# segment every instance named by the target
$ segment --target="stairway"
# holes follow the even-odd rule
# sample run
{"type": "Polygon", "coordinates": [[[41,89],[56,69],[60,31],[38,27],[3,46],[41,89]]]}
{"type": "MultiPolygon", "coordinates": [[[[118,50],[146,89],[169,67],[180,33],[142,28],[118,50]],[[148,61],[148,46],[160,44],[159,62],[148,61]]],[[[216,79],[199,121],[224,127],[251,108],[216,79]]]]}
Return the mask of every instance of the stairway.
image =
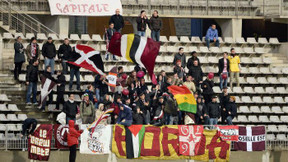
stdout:
{"type": "Polygon", "coordinates": [[[263,56],[271,58],[271,62],[272,60],[271,65],[273,67],[287,67],[288,63],[287,57],[286,54],[276,53],[272,53],[274,54],[268,53],[270,54],[266,54],[263,56]]]}
{"type": "Polygon", "coordinates": [[[54,117],[52,113],[44,112],[46,113],[41,112],[37,107],[37,106],[32,105],[30,106],[26,105],[25,100],[26,102],[26,86],[21,84],[14,80],[13,75],[11,72],[5,71],[1,71],[0,74],[0,93],[2,94],[6,94],[11,101],[9,101],[9,103],[14,104],[18,105],[16,106],[22,111],[18,112],[15,112],[15,114],[27,114],[28,118],[35,118],[38,122],[39,123],[51,123],[51,124],[56,120],[52,117],[54,117]]]}

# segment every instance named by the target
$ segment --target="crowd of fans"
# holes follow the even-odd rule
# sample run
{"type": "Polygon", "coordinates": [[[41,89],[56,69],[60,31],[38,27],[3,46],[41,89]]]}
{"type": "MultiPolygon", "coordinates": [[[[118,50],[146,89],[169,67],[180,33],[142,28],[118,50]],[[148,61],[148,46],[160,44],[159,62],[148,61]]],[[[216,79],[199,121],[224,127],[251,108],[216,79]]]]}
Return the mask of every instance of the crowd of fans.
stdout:
{"type": "MultiPolygon", "coordinates": [[[[64,105],[62,110],[66,115],[66,124],[70,120],[82,119],[83,124],[91,123],[105,111],[109,108],[114,108],[113,114],[103,123],[114,124],[116,123],[128,126],[132,124],[172,125],[183,124],[197,124],[216,125],[221,117],[221,124],[227,124],[231,125],[233,119],[237,114],[237,107],[235,103],[235,97],[228,94],[227,88],[228,76],[230,76],[230,88],[232,88],[235,79],[239,87],[240,58],[232,47],[230,54],[223,52],[223,58],[219,59],[219,71],[217,75],[220,77],[220,88],[223,92],[218,96],[214,93],[213,88],[215,86],[213,73],[209,73],[204,81],[205,75],[202,70],[201,64],[195,51],[191,52],[191,56],[186,63],[186,55],[182,46],[174,57],[173,64],[174,67],[173,74],[167,75],[163,69],[157,77],[158,84],[154,85],[149,90],[145,80],[146,70],[136,65],[133,71],[130,72],[128,77],[123,71],[123,67],[117,66],[117,81],[116,88],[109,87],[106,75],[95,74],[95,81],[84,90],[80,90],[80,72],[78,67],[67,63],[67,61],[75,56],[75,47],[71,47],[67,38],[57,51],[55,46],[50,36],[42,48],[42,55],[44,56],[45,70],[41,75],[38,69],[40,50],[35,37],[31,38],[31,43],[24,49],[21,37],[17,37],[17,40],[14,45],[15,51],[15,65],[14,76],[17,81],[22,65],[25,61],[25,52],[29,65],[27,66],[26,83],[28,87],[26,101],[28,105],[34,104],[38,104],[36,99],[37,91],[37,83],[39,83],[39,76],[42,75],[57,83],[57,101],[55,109],[60,110],[60,105],[64,105]],[[197,113],[193,114],[181,111],[178,107],[175,99],[168,89],[169,85],[186,86],[194,96],[197,102],[197,113]],[[65,87],[66,83],[65,76],[70,70],[69,91],[73,91],[72,87],[74,76],[76,77],[76,86],[77,91],[82,92],[82,100],[79,104],[74,101],[74,95],[70,93],[69,98],[65,103],[64,99],[65,87]],[[63,71],[57,71],[57,75],[54,79],[54,70],[56,54],[61,63],[63,71]]],[[[160,31],[162,27],[162,22],[156,9],[149,21],[144,10],[136,20],[138,25],[137,29],[139,35],[144,36],[147,24],[152,31],[151,36],[155,41],[159,41],[160,31]]],[[[111,17],[105,37],[108,44],[114,32],[120,32],[124,26],[124,21],[118,9],[115,14],[111,17]]],[[[206,36],[206,40],[208,48],[212,42],[219,47],[218,33],[215,25],[213,23],[208,30],[206,36]]],[[[49,95],[49,99],[40,109],[45,112],[45,106],[51,104],[53,100],[52,91],[49,95]]],[[[109,59],[108,52],[104,58],[109,59]]]]}

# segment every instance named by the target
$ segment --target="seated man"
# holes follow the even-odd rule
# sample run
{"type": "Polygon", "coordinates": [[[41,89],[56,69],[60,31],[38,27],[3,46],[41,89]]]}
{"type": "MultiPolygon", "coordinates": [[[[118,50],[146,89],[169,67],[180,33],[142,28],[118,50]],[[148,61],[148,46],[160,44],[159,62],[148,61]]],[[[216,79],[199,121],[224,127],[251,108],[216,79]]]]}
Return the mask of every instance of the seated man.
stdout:
{"type": "Polygon", "coordinates": [[[123,104],[120,104],[120,112],[117,120],[117,124],[122,124],[120,125],[128,126],[132,125],[133,120],[132,119],[132,109],[129,107],[123,104]]]}
{"type": "Polygon", "coordinates": [[[219,47],[218,32],[217,28],[216,30],[216,25],[214,24],[212,24],[207,31],[205,39],[207,47],[209,48],[210,47],[210,43],[213,42],[215,42],[215,46],[219,47]]]}

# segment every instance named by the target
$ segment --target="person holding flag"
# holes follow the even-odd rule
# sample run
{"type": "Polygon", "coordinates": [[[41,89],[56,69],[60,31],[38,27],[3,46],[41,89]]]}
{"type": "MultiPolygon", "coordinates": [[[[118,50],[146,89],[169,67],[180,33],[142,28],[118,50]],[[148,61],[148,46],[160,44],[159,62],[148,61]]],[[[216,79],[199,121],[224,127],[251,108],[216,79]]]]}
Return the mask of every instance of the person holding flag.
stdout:
{"type": "MultiPolygon", "coordinates": [[[[116,31],[114,28],[114,23],[111,22],[109,25],[109,27],[107,30],[105,27],[105,38],[107,45],[106,44],[107,50],[105,56],[105,60],[108,60],[109,58],[109,53],[108,51],[109,43],[112,37],[116,31]]],[[[117,60],[114,54],[113,56],[113,60],[116,61],[117,61],[117,60]]]]}

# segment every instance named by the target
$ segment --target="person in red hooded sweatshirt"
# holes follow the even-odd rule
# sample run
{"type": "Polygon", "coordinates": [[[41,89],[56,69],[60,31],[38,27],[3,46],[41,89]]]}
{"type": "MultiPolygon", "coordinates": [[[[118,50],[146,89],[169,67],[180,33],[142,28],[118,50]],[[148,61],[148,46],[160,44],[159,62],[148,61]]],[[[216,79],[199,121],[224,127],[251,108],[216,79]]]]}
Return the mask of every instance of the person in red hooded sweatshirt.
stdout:
{"type": "Polygon", "coordinates": [[[74,121],[73,120],[69,120],[69,133],[67,135],[67,140],[70,152],[69,157],[69,162],[75,162],[76,158],[76,150],[79,143],[78,139],[81,134],[84,131],[80,130],[79,131],[75,129],[74,125],[74,121]]]}

